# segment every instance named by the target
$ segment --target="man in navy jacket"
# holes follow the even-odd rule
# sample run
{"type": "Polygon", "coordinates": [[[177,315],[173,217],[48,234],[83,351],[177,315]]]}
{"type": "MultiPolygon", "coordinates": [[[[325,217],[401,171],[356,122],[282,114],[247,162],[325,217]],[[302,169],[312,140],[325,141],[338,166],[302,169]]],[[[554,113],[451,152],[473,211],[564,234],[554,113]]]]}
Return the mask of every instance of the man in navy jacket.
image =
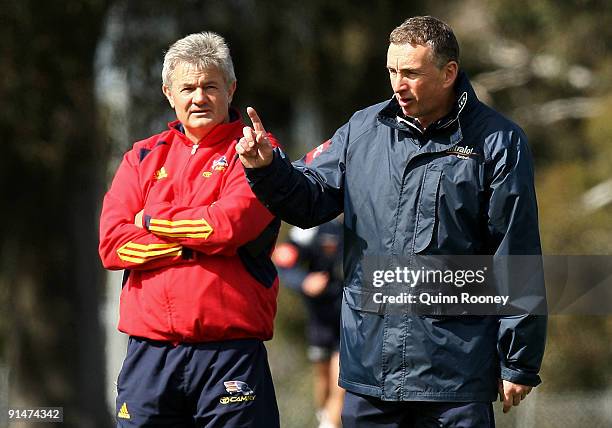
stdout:
{"type": "Polygon", "coordinates": [[[394,96],[389,100],[359,111],[326,142],[292,165],[281,150],[271,148],[264,127],[254,109],[247,109],[254,128],[246,128],[237,148],[253,192],[272,212],[288,222],[303,228],[323,223],[344,212],[344,264],[345,278],[342,317],[340,385],[347,390],[343,414],[343,427],[406,427],[453,426],[494,427],[491,403],[500,393],[505,413],[519,404],[540,380],[539,371],[545,345],[546,317],[527,311],[510,315],[424,316],[390,310],[388,305],[362,298],[368,293],[366,261],[373,257],[406,258],[428,255],[492,256],[496,258],[541,255],[531,154],[524,133],[518,126],[478,100],[465,73],[459,67],[459,47],[451,28],[434,17],[413,17],[392,31],[386,61],[394,96]]]}

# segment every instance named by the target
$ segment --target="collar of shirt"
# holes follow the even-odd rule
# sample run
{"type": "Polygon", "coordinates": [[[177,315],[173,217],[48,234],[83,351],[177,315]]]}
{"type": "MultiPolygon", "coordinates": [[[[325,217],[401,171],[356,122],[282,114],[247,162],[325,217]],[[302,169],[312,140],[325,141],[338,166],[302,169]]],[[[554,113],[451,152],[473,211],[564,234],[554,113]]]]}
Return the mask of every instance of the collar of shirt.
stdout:
{"type": "Polygon", "coordinates": [[[433,131],[446,128],[450,126],[457,121],[461,112],[466,105],[467,97],[467,92],[463,92],[456,100],[451,111],[441,118],[430,124],[427,128],[423,128],[420,123],[416,118],[410,117],[405,115],[399,110],[395,120],[399,123],[403,123],[422,134],[423,134],[427,131],[433,131]]]}

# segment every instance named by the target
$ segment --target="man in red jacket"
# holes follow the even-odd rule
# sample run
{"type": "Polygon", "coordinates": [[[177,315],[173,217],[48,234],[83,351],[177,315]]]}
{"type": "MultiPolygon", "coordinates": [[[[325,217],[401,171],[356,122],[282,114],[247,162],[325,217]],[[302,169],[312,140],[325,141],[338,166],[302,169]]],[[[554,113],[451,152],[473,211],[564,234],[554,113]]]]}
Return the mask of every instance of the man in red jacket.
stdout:
{"type": "Polygon", "coordinates": [[[279,427],[278,411],[263,341],[272,338],[278,283],[275,270],[269,256],[277,235],[279,223],[251,192],[234,148],[245,127],[239,113],[229,106],[236,88],[236,80],[228,47],[222,37],[213,33],[191,34],[173,44],[164,56],[162,90],[178,117],[167,130],[137,143],[126,153],[104,200],[100,223],[100,256],[106,269],[125,269],[120,308],[119,330],[130,336],[127,354],[118,381],[117,418],[119,427],[163,426],[198,427],[279,427]]]}

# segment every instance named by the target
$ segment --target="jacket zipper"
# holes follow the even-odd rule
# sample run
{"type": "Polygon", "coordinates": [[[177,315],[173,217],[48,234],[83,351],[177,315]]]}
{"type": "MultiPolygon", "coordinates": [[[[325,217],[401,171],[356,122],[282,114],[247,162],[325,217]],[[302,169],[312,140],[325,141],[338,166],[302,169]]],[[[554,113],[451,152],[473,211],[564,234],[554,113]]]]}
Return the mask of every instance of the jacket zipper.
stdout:
{"type": "MultiPolygon", "coordinates": [[[[186,185],[185,173],[191,160],[196,153],[198,148],[199,148],[199,144],[193,144],[191,149],[190,154],[187,159],[183,166],[179,175],[179,187],[178,198],[174,198],[182,202],[183,194],[183,189],[186,185]]],[[[171,296],[171,290],[169,290],[167,284],[164,285],[164,291],[166,299],[166,303],[169,326],[172,333],[176,333],[174,326],[174,313],[170,296],[171,296]]]]}
{"type": "Polygon", "coordinates": [[[179,190],[179,199],[181,202],[183,197],[184,191],[184,187],[189,183],[185,183],[186,179],[185,174],[191,161],[191,160],[196,153],[198,149],[200,144],[198,143],[192,145],[190,153],[183,167],[179,176],[180,183],[179,190]]]}

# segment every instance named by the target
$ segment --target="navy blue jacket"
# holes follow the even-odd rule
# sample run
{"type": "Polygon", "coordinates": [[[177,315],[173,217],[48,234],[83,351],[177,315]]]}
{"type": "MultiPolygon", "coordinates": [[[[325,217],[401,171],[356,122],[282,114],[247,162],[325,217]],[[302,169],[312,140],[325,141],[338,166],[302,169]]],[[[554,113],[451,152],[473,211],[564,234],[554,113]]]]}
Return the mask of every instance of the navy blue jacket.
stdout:
{"type": "Polygon", "coordinates": [[[340,385],[348,390],[389,400],[460,401],[495,401],[497,396],[497,378],[535,387],[540,381],[538,374],[544,350],[546,327],[546,316],[526,315],[509,316],[429,317],[370,310],[362,305],[364,258],[371,255],[404,256],[413,254],[490,255],[541,255],[532,159],[524,132],[516,125],[478,100],[465,74],[461,71],[456,84],[457,101],[449,115],[432,124],[424,131],[414,122],[401,116],[401,110],[394,98],[359,111],[320,149],[292,165],[284,154],[276,148],[273,164],[261,169],[247,169],[246,174],[254,193],[275,214],[290,223],[305,228],[328,221],[344,211],[344,266],[345,280],[342,316],[340,385]]]}

